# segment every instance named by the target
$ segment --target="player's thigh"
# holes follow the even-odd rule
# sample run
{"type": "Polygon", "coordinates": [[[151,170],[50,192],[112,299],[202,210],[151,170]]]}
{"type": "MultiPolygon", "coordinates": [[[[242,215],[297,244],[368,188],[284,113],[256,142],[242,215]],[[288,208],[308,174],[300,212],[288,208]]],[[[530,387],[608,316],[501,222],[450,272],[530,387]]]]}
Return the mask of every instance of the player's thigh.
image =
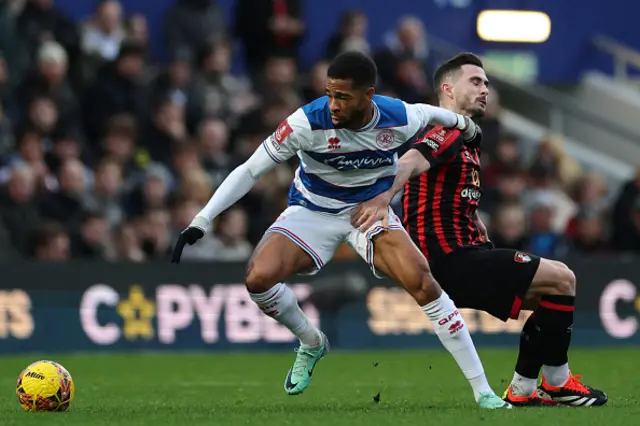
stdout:
{"type": "Polygon", "coordinates": [[[300,206],[290,206],[281,215],[269,228],[255,251],[249,264],[247,275],[247,285],[250,291],[255,292],[267,289],[297,273],[303,273],[312,274],[317,272],[330,260],[338,246],[344,239],[349,230],[348,218],[340,219],[327,215],[308,210],[300,206]]]}
{"type": "Polygon", "coordinates": [[[376,222],[373,226],[363,233],[356,229],[352,229],[348,238],[348,242],[367,263],[376,277],[381,278],[386,275],[410,293],[419,304],[423,305],[438,298],[441,293],[440,288],[434,280],[431,274],[427,260],[414,244],[402,226],[400,220],[390,208],[388,230],[383,229],[381,221],[376,222]]]}
{"type": "Polygon", "coordinates": [[[526,296],[532,298],[548,295],[575,295],[576,287],[576,278],[572,270],[565,264],[559,261],[542,258],[538,268],[532,281],[532,284],[526,296]]]}
{"type": "Polygon", "coordinates": [[[538,257],[521,252],[505,249],[466,248],[458,250],[433,263],[432,267],[434,275],[442,287],[454,301],[459,308],[470,308],[484,311],[504,321],[510,318],[517,318],[525,302],[529,301],[527,295],[540,261],[538,257]]]}
{"type": "Polygon", "coordinates": [[[283,281],[298,272],[315,269],[315,263],[312,257],[291,239],[280,233],[267,232],[255,249],[248,263],[245,281],[248,290],[253,293],[263,293],[278,283],[283,281]]]}

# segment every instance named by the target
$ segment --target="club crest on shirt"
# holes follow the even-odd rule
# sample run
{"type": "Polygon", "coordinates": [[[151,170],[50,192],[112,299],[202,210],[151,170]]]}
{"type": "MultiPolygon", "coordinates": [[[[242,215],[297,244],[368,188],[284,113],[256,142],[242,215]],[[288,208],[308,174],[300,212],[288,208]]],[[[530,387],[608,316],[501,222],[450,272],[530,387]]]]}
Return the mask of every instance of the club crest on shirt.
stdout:
{"type": "Polygon", "coordinates": [[[387,149],[393,145],[395,141],[395,135],[393,131],[388,129],[385,129],[380,131],[376,137],[376,142],[379,147],[383,149],[387,149]]]}
{"type": "Polygon", "coordinates": [[[514,258],[515,262],[520,263],[527,263],[531,262],[532,259],[531,258],[528,254],[521,252],[516,252],[514,256],[514,258]]]}

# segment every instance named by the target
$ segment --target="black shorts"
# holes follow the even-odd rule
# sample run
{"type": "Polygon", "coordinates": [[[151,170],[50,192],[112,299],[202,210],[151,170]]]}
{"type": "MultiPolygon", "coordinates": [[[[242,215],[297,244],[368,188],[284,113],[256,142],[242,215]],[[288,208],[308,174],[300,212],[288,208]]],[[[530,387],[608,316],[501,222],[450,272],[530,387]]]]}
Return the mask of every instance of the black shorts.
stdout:
{"type": "Polygon", "coordinates": [[[469,308],[484,311],[504,321],[518,318],[524,297],[530,287],[540,262],[540,258],[534,255],[510,249],[497,249],[488,244],[481,246],[459,248],[451,253],[430,261],[432,273],[443,289],[450,297],[458,308],[469,308]]]}

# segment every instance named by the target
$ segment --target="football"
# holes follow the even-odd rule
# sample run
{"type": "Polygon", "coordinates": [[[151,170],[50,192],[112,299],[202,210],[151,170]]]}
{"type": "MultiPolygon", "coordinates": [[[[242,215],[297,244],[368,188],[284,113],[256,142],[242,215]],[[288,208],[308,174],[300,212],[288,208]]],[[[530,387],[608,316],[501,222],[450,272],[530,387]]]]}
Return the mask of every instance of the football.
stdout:
{"type": "Polygon", "coordinates": [[[20,405],[24,410],[29,412],[52,411],[66,411],[73,399],[75,390],[73,379],[67,370],[61,365],[53,361],[45,360],[41,360],[31,364],[22,371],[17,379],[16,390],[17,398],[20,405]]]}

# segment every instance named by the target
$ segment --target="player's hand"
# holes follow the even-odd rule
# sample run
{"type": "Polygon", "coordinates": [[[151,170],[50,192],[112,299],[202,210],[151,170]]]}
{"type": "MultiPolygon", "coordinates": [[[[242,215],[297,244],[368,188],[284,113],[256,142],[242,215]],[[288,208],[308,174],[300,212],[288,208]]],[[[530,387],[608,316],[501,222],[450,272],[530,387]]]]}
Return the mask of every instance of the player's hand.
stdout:
{"type": "Polygon", "coordinates": [[[478,128],[475,123],[470,117],[466,116],[458,115],[458,122],[456,127],[461,131],[461,134],[464,141],[469,141],[473,140],[476,136],[478,132],[478,128]]]}
{"type": "Polygon", "coordinates": [[[205,218],[198,216],[196,216],[190,225],[181,232],[174,248],[171,261],[172,263],[179,264],[183,249],[186,244],[192,245],[202,238],[203,238],[210,223],[205,218]]]}
{"type": "Polygon", "coordinates": [[[389,205],[391,200],[388,195],[388,194],[384,193],[362,203],[352,212],[351,219],[352,226],[359,228],[359,232],[365,232],[378,221],[381,220],[384,229],[388,229],[389,215],[389,205]]]}

